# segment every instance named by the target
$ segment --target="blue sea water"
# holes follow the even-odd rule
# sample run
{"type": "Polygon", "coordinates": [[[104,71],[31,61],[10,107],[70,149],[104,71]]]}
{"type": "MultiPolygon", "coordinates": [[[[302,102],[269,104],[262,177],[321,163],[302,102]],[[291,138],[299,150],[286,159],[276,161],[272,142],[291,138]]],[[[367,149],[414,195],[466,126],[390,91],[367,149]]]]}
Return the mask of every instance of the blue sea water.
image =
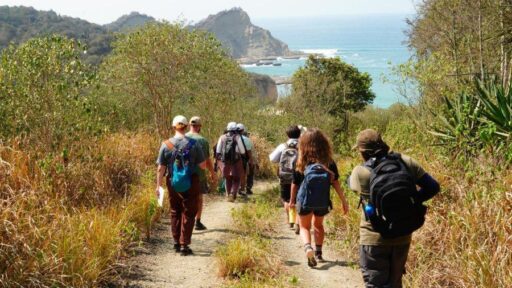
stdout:
{"type": "MultiPolygon", "coordinates": [[[[383,82],[383,77],[393,77],[390,73],[392,65],[396,65],[407,61],[411,54],[405,43],[406,37],[404,32],[407,28],[406,19],[412,15],[346,15],[334,17],[271,19],[256,19],[252,21],[257,25],[271,31],[272,35],[288,44],[291,50],[299,50],[308,53],[320,53],[328,57],[339,57],[348,63],[355,65],[360,71],[369,73],[373,81],[372,89],[376,96],[374,104],[379,107],[388,107],[399,100],[399,96],[392,84],[383,82]]],[[[266,66],[244,65],[245,69],[252,72],[276,76],[291,76],[301,66],[305,64],[305,59],[296,59],[292,60],[278,59],[282,66],[266,66]]]]}

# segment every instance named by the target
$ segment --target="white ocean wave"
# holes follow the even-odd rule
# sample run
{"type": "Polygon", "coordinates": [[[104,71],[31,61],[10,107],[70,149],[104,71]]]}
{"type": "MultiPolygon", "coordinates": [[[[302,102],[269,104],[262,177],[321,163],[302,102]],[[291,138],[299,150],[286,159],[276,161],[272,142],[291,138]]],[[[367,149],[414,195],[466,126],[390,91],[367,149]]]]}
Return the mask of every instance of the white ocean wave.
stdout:
{"type": "Polygon", "coordinates": [[[253,67],[257,67],[257,65],[255,64],[240,64],[240,67],[247,68],[253,67]]]}
{"type": "Polygon", "coordinates": [[[326,57],[333,57],[337,55],[338,49],[302,49],[301,51],[307,54],[320,54],[326,57]]]}

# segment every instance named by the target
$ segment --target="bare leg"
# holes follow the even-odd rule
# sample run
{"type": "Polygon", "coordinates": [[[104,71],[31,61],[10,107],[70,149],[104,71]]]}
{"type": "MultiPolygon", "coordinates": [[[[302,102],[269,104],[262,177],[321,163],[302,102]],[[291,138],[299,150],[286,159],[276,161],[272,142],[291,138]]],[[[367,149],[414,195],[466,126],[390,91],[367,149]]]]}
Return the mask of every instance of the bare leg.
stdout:
{"type": "Polygon", "coordinates": [[[324,217],[322,216],[313,216],[314,235],[315,239],[315,245],[323,245],[324,237],[324,230],[323,221],[324,217]]]}
{"type": "Polygon", "coordinates": [[[201,219],[203,207],[203,195],[201,192],[198,197],[198,210],[196,215],[196,219],[201,219]]]}
{"type": "Polygon", "coordinates": [[[311,213],[307,215],[299,215],[300,235],[303,242],[305,244],[311,243],[311,234],[310,232],[312,219],[313,213],[311,213]]]}

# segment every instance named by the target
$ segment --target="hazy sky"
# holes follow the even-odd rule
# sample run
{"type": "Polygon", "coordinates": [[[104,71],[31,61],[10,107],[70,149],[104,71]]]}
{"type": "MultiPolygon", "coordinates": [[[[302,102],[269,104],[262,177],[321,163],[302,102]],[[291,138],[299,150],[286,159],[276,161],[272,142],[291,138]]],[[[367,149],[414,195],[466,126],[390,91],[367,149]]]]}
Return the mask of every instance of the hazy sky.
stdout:
{"type": "Polygon", "coordinates": [[[221,0],[182,0],[178,1],[172,0],[84,0],[80,1],[72,0],[0,0],[0,5],[16,5],[31,6],[39,10],[52,10],[60,14],[84,19],[94,23],[103,24],[110,23],[122,15],[135,11],[152,16],[158,19],[164,19],[172,21],[177,19],[197,21],[211,14],[234,7],[240,7],[249,13],[252,18],[277,18],[353,14],[373,14],[377,13],[394,14],[408,14],[414,12],[413,0],[253,0],[249,1],[221,0]]]}

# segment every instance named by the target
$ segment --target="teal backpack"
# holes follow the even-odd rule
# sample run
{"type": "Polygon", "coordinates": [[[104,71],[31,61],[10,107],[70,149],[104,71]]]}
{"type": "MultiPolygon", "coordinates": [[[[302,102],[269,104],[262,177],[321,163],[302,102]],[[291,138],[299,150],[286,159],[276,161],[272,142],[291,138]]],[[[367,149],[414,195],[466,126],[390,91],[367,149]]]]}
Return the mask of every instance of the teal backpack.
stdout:
{"type": "Polygon", "coordinates": [[[170,185],[175,192],[182,193],[187,192],[191,187],[191,181],[192,175],[196,168],[189,165],[190,159],[190,151],[196,142],[196,140],[187,137],[188,143],[183,149],[176,149],[171,141],[167,140],[163,143],[172,151],[171,160],[167,168],[170,185]]]}

